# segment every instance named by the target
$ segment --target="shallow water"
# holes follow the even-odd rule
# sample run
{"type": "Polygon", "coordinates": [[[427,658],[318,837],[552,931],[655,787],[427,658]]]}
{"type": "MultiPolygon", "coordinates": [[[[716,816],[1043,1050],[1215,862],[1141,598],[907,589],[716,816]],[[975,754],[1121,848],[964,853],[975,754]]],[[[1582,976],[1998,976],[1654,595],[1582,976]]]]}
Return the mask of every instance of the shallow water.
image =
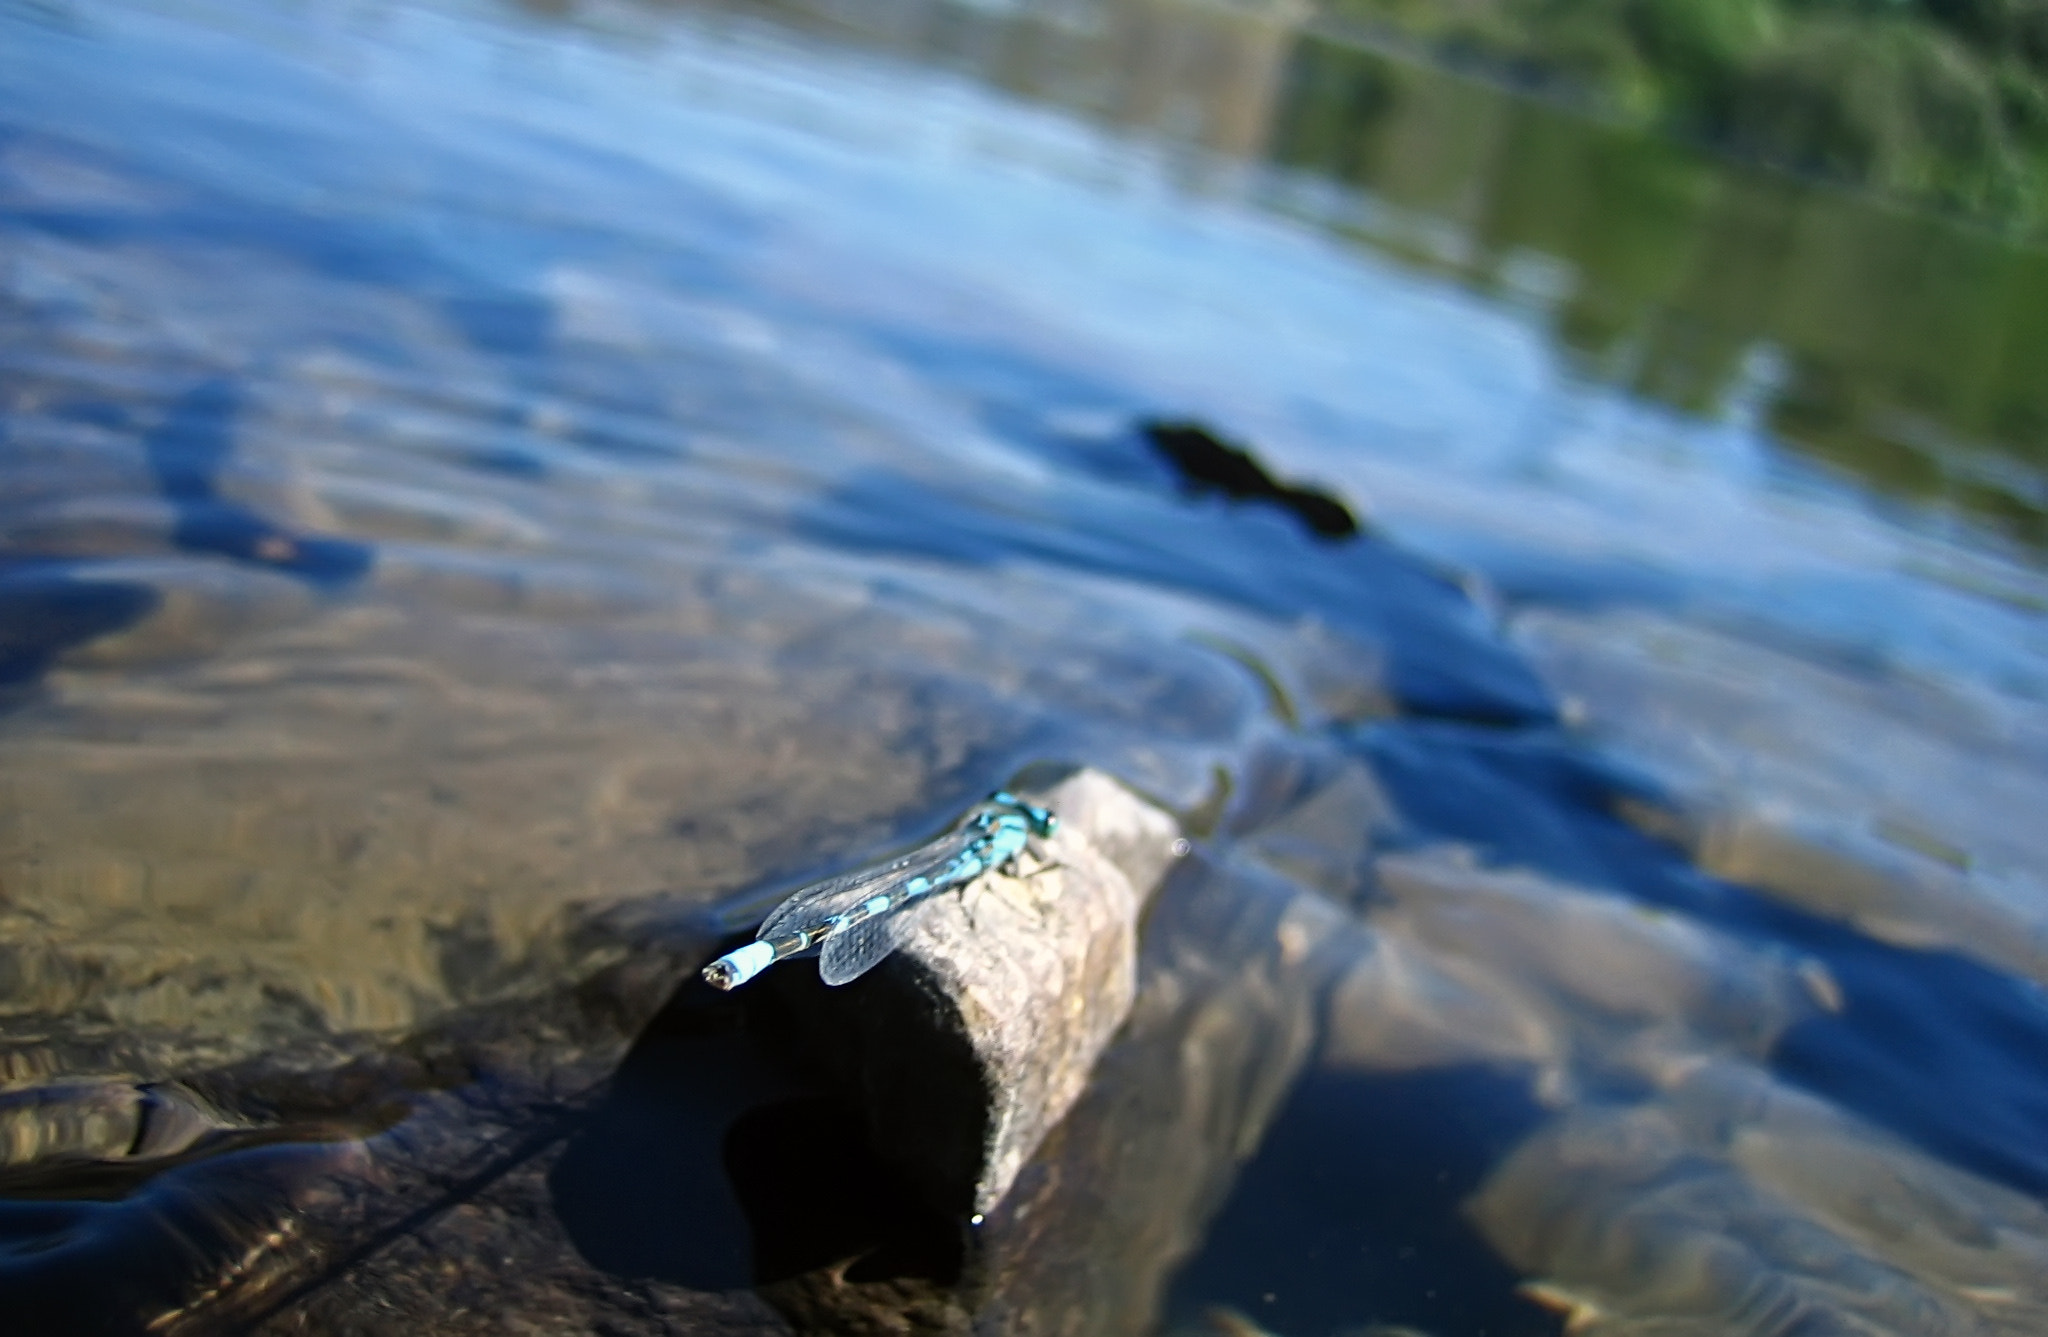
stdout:
{"type": "Polygon", "coordinates": [[[1304,32],[1294,16],[1139,0],[1055,9],[871,4],[522,10],[446,4],[16,4],[0,10],[0,667],[0,1293],[45,1329],[502,1331],[509,1313],[545,1327],[643,1331],[817,1327],[794,1281],[834,1269],[931,1324],[958,1260],[855,1147],[811,1183],[765,1178],[747,1146],[844,1133],[828,1100],[679,979],[774,891],[924,833],[1030,761],[1095,764],[1190,815],[1203,851],[1148,921],[1139,1011],[1018,1200],[979,1322],[1011,1331],[1556,1332],[2037,1331],[2048,1324],[2047,1050],[2048,585],[2039,567],[2048,270],[1985,237],[1706,162],[1304,32]],[[1181,480],[1140,427],[1199,419],[1364,516],[1350,541],[1181,480]]]}

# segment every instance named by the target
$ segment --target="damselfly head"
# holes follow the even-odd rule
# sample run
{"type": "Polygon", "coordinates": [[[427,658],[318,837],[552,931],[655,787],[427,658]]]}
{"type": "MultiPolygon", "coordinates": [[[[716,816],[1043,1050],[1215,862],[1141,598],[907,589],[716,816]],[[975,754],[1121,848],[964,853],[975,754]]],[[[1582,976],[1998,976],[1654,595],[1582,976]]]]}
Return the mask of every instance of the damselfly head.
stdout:
{"type": "Polygon", "coordinates": [[[1000,805],[1011,810],[1023,818],[1031,834],[1042,838],[1051,836],[1059,824],[1057,817],[1050,809],[1025,802],[1007,791],[997,791],[990,796],[990,803],[1000,805]]]}

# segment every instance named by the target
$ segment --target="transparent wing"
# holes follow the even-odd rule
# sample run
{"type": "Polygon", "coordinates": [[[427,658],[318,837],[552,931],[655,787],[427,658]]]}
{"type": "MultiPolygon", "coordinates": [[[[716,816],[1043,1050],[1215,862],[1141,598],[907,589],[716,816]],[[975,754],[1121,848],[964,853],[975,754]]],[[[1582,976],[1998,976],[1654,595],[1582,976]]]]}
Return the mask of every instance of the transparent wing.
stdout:
{"type": "Polygon", "coordinates": [[[910,928],[929,903],[929,898],[922,898],[905,905],[893,913],[865,921],[833,934],[826,939],[820,955],[820,976],[825,984],[833,986],[845,984],[865,973],[897,949],[903,942],[910,928]]]}
{"type": "Polygon", "coordinates": [[[978,833],[968,827],[950,832],[891,861],[812,884],[793,893],[769,915],[756,935],[761,939],[777,938],[801,931],[809,931],[867,899],[912,878],[933,873],[962,852],[978,833]]]}
{"type": "Polygon", "coordinates": [[[782,937],[795,932],[812,930],[902,878],[915,875],[914,871],[892,864],[884,867],[865,869],[802,888],[780,903],[761,925],[756,937],[765,939],[782,937]]]}

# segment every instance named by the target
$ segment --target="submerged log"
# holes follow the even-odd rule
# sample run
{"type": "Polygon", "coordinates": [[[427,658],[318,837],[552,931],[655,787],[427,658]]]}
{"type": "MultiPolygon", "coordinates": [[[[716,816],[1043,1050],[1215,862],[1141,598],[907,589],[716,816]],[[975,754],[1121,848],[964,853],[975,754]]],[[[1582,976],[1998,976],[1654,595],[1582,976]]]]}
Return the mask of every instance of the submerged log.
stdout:
{"type": "Polygon", "coordinates": [[[1059,828],[1011,874],[993,873],[924,907],[903,946],[868,974],[838,989],[825,987],[811,967],[781,968],[768,975],[833,1076],[863,1110],[873,1152],[897,1168],[936,1212],[977,1218],[995,1209],[1032,1153],[1080,1096],[1098,1056],[1129,1014],[1136,989],[1137,927],[1140,913],[1182,845],[1176,820],[1099,772],[1083,770],[1023,794],[1058,814],[1059,828]]]}

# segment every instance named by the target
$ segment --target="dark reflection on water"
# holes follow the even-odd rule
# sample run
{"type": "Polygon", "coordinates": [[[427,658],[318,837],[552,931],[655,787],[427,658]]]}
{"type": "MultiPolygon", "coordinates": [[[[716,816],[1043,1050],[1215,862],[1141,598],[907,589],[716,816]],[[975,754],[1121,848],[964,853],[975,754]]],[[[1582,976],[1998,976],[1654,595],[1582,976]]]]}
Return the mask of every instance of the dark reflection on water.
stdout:
{"type": "Polygon", "coordinates": [[[1210,1229],[1202,1251],[1183,1268],[1168,1304],[1169,1317],[1188,1324],[1209,1306],[1225,1305],[1276,1331],[1311,1337],[1370,1329],[1373,1325],[1484,1337],[1535,1337],[1560,1331],[1560,1322],[1516,1294],[1517,1279],[1463,1216],[1463,1205],[1503,1156],[1545,1117],[1522,1081],[1494,1069],[1462,1067],[1381,1077],[1313,1071],[1302,1078],[1210,1229]]]}
{"type": "Polygon", "coordinates": [[[2048,1002],[2039,989],[1955,955],[1902,952],[1850,934],[1814,929],[1806,946],[1824,956],[1853,1001],[1841,1017],[1814,1017],[1789,1031],[1774,1056],[1775,1066],[1789,1078],[1906,1137],[1940,1158],[2034,1196],[2048,1195],[2048,1148],[2040,1134],[2048,1125],[2048,1096],[2037,1057],[2048,1043],[2048,1002]]]}
{"type": "Polygon", "coordinates": [[[1454,840],[1481,851],[1489,863],[1540,870],[1578,886],[1606,887],[1759,942],[1789,945],[1823,963],[1847,1002],[1837,1014],[1819,1013],[1792,1026],[1773,1046],[1770,1065],[1789,1080],[1907,1138],[1930,1154],[2029,1194],[2048,1194],[2048,1091],[2037,1057],[2048,1052],[2048,994],[2035,985],[1953,954],[1895,947],[1705,875],[1667,842],[1645,834],[1619,815],[1629,803],[1664,804],[1668,798],[1558,737],[1479,734],[1450,725],[1377,725],[1358,740],[1418,835],[1454,840]]]}

